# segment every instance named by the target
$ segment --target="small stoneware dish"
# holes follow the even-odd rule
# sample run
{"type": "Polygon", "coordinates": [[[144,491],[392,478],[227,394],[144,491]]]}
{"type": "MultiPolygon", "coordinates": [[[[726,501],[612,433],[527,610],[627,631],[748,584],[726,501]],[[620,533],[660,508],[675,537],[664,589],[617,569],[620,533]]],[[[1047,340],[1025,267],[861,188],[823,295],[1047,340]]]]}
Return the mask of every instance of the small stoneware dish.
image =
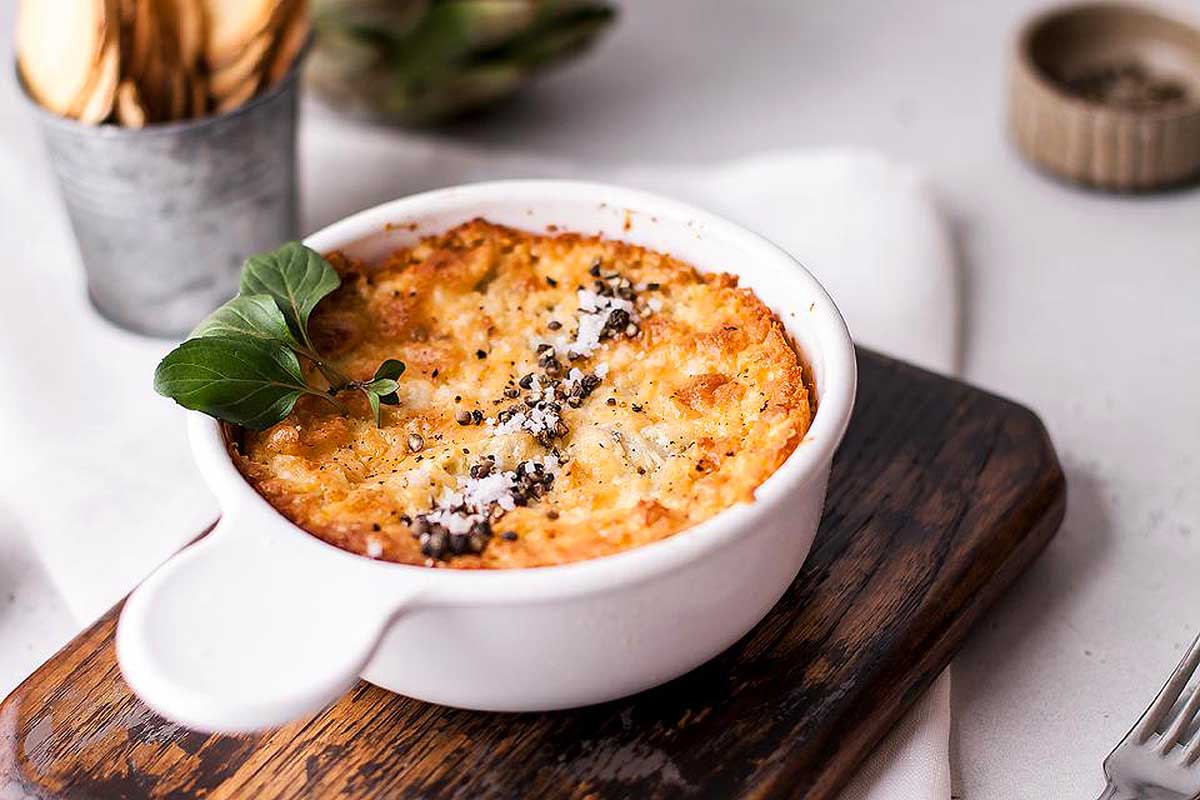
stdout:
{"type": "Polygon", "coordinates": [[[556,228],[628,241],[674,255],[706,271],[733,271],[777,313],[811,370],[818,406],[809,432],[786,462],[758,488],[753,502],[736,506],[670,538],[611,556],[559,566],[499,571],[435,569],[375,561],[334,548],[289,522],[256,493],[232,464],[219,422],[195,413],[190,420],[190,438],[198,466],[220,502],[223,517],[210,534],[167,561],[129,596],[115,637],[121,670],[134,692],[163,716],[200,730],[234,734],[278,725],[319,710],[360,677],[387,689],[431,702],[470,709],[529,712],[587,705],[635,693],[683,674],[724,650],[759,622],[790,585],[807,556],[820,518],[832,459],[851,415],[856,385],[855,353],[843,319],[820,284],[784,251],[741,227],[686,205],[637,191],[572,181],[507,181],[455,187],[390,202],[330,226],[306,240],[317,251],[340,250],[370,260],[475,217],[530,230],[556,228]]]}
{"type": "Polygon", "coordinates": [[[1200,175],[1200,28],[1136,4],[1089,2],[1053,8],[1035,15],[1018,33],[1012,57],[1009,109],[1009,127],[1019,151],[1036,166],[1061,178],[1102,190],[1124,192],[1152,191],[1185,183],[1200,175]]]}

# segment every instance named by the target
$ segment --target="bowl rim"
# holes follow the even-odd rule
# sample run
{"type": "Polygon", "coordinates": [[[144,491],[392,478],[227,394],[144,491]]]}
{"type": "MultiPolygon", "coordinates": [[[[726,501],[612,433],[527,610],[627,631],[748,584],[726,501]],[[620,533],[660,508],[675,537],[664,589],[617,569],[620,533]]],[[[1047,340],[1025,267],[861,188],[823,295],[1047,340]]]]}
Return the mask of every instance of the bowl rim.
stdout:
{"type": "Polygon", "coordinates": [[[1034,57],[1033,39],[1047,26],[1074,15],[1100,12],[1135,15],[1185,29],[1200,37],[1200,23],[1182,13],[1160,9],[1143,3],[1120,0],[1081,0],[1060,5],[1053,5],[1033,14],[1019,26],[1013,45],[1013,63],[1042,89],[1050,93],[1056,101],[1068,108],[1099,117],[1145,120],[1157,122],[1172,122],[1200,115],[1200,97],[1191,97],[1178,107],[1156,110],[1137,110],[1105,105],[1070,94],[1059,81],[1047,74],[1034,57]]]}
{"type": "Polygon", "coordinates": [[[816,344],[804,356],[810,364],[819,357],[824,371],[816,412],[805,436],[780,467],[756,488],[754,501],[734,505],[701,522],[663,539],[606,556],[549,566],[490,570],[439,569],[370,559],[325,542],[284,517],[247,482],[230,457],[220,422],[198,412],[189,412],[188,424],[193,454],[201,474],[217,498],[223,514],[236,519],[246,511],[257,525],[270,518],[324,551],[332,565],[338,561],[361,572],[365,563],[381,576],[391,573],[398,581],[417,582],[440,605],[489,601],[511,604],[603,592],[647,580],[682,567],[749,534],[763,517],[811,482],[823,479],[849,422],[857,389],[857,369],[854,348],[845,321],[822,285],[796,259],[760,235],[706,211],[652,193],[600,183],[561,179],[525,179],[480,182],[433,190],[385,202],[342,219],[305,238],[305,243],[321,252],[346,247],[416,217],[426,217],[483,201],[522,206],[547,206],[564,198],[646,216],[661,224],[686,225],[738,247],[748,255],[790,271],[807,288],[806,300],[812,304],[804,324],[814,327],[816,344]]]}

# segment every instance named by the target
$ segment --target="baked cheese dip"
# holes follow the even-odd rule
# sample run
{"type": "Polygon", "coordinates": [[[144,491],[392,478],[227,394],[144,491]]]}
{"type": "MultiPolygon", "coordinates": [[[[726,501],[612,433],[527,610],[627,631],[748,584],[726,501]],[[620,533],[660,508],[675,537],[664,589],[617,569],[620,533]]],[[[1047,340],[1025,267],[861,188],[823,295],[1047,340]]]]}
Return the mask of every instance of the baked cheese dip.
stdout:
{"type": "Polygon", "coordinates": [[[362,397],[352,399],[349,415],[314,397],[302,397],[289,418],[262,432],[245,430],[231,450],[240,469],[261,495],[293,522],[331,544],[362,555],[401,563],[466,568],[519,568],[560,564],[613,554],[670,536],[740,502],[751,501],[755,490],[795,449],[810,425],[813,403],[800,359],[771,311],[730,274],[704,274],[669,256],[630,244],[569,233],[536,234],[475,220],[396,252],[381,263],[365,264],[335,252],[328,258],[342,276],[342,287],[319,305],[310,322],[319,350],[352,379],[369,379],[380,362],[391,357],[407,363],[396,405],[384,406],[379,428],[362,397]]]}

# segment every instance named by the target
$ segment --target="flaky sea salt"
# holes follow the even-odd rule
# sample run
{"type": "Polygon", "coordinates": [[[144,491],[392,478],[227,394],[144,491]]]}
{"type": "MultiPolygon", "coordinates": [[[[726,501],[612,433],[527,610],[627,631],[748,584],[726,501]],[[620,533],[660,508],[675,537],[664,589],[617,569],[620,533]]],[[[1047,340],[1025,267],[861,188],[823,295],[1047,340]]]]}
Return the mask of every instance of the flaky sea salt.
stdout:
{"type": "Polygon", "coordinates": [[[503,422],[495,425],[493,431],[493,435],[502,436],[514,434],[524,429],[526,422],[526,413],[518,411],[510,416],[503,422]]]}
{"type": "Polygon", "coordinates": [[[483,515],[475,513],[465,513],[448,509],[440,509],[427,514],[426,518],[429,522],[442,525],[452,535],[463,535],[469,533],[476,524],[485,520],[483,515]]]}
{"type": "Polygon", "coordinates": [[[629,300],[615,296],[604,295],[588,289],[578,289],[577,294],[579,311],[578,324],[575,340],[569,347],[570,352],[586,357],[591,356],[600,345],[605,329],[613,312],[617,310],[624,311],[632,323],[639,322],[634,304],[629,300]]]}
{"type": "MultiPolygon", "coordinates": [[[[549,407],[538,405],[522,410],[514,411],[504,422],[493,425],[489,423],[493,435],[498,436],[510,435],[522,431],[535,435],[554,431],[562,419],[560,414],[549,407]]],[[[535,400],[540,400],[542,392],[535,394],[531,393],[535,400]]],[[[548,388],[545,393],[550,394],[548,388]]]]}
{"type": "Polygon", "coordinates": [[[600,345],[603,332],[610,312],[606,311],[602,314],[596,313],[584,314],[580,316],[575,340],[570,346],[570,351],[586,357],[592,355],[600,345]]]}
{"type": "Polygon", "coordinates": [[[487,457],[471,468],[469,476],[457,476],[457,491],[446,487],[430,512],[416,516],[414,536],[418,539],[422,554],[432,559],[440,559],[448,554],[481,553],[493,534],[492,522],[504,513],[542,498],[551,485],[559,465],[558,457],[549,455],[540,460],[534,459],[519,463],[513,470],[497,471],[495,458],[487,457]]]}
{"type": "Polygon", "coordinates": [[[579,310],[589,313],[597,313],[613,309],[620,308],[632,314],[635,310],[632,302],[623,298],[599,294],[589,289],[578,289],[577,294],[579,310]]]}

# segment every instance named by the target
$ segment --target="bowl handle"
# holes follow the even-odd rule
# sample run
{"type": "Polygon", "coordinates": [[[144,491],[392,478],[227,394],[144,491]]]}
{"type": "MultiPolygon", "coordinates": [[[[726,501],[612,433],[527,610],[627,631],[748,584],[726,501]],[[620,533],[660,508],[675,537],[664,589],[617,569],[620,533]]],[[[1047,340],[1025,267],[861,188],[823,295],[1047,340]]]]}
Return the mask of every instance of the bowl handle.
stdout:
{"type": "Polygon", "coordinates": [[[145,703],[167,718],[204,732],[245,733],[278,726],[321,709],[350,687],[367,664],[389,623],[421,594],[420,579],[411,572],[341,552],[282,523],[274,511],[240,510],[235,518],[226,514],[209,535],[176,554],[147,578],[129,597],[119,619],[116,642],[119,665],[128,684],[145,703]]]}

